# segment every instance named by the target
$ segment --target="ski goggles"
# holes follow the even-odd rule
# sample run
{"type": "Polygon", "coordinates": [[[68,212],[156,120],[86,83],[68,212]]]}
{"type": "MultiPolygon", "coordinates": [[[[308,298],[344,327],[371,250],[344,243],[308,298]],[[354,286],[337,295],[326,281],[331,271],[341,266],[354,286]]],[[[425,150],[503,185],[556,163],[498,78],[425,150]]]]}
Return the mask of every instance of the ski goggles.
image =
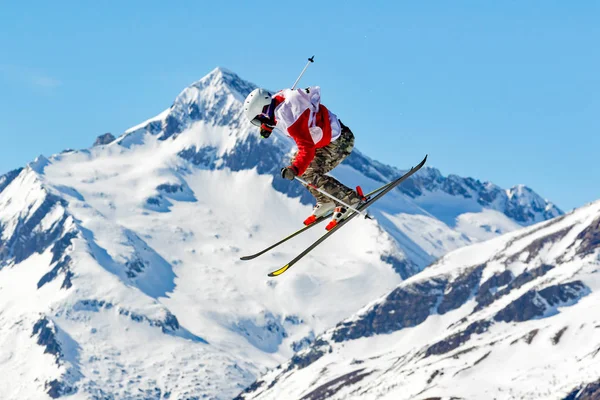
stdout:
{"type": "Polygon", "coordinates": [[[251,120],[251,123],[256,126],[260,128],[263,123],[269,126],[274,126],[274,114],[276,103],[275,99],[273,99],[270,104],[264,106],[261,113],[251,120]]]}
{"type": "Polygon", "coordinates": [[[268,119],[264,114],[260,114],[251,120],[250,122],[257,127],[260,127],[264,121],[265,121],[268,119]]]}
{"type": "Polygon", "coordinates": [[[267,106],[264,106],[261,113],[251,120],[251,123],[256,126],[259,127],[264,123],[268,123],[270,118],[268,117],[269,109],[270,105],[265,105],[267,106]]]}

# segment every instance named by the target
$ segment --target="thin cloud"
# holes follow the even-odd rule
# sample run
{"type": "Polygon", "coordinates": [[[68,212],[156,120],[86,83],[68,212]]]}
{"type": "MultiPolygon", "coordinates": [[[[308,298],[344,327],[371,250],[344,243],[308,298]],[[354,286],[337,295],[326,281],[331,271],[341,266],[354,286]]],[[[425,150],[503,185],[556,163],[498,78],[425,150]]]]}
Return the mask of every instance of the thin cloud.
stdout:
{"type": "Polygon", "coordinates": [[[61,81],[55,78],[48,76],[35,76],[37,77],[32,77],[31,83],[37,86],[45,88],[54,88],[58,87],[62,85],[61,81]]]}
{"type": "Polygon", "coordinates": [[[0,77],[7,81],[22,83],[34,88],[49,89],[54,89],[62,85],[62,81],[33,68],[14,65],[0,64],[0,77]]]}

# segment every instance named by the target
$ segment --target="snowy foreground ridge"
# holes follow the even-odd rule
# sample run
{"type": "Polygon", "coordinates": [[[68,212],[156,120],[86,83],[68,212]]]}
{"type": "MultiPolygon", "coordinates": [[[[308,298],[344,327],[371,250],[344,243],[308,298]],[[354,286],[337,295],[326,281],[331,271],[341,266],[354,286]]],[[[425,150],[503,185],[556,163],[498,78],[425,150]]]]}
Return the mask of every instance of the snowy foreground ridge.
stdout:
{"type": "MultiPolygon", "coordinates": [[[[484,257],[490,243],[504,243],[505,238],[459,250],[421,273],[426,266],[453,250],[563,215],[562,211],[523,185],[506,190],[489,183],[452,175],[445,177],[435,168],[425,168],[374,207],[375,220],[356,219],[282,277],[270,280],[265,273],[283,265],[323,232],[318,228],[255,260],[246,263],[238,259],[296,230],[312,208],[304,187],[277,177],[293,146],[289,139],[276,132],[269,140],[260,140],[255,128],[242,118],[242,100],[255,86],[224,69],[217,69],[183,91],[166,111],[116,137],[102,135],[91,148],[38,158],[28,165],[0,177],[0,399],[38,399],[66,397],[76,399],[231,399],[249,388],[244,396],[255,398],[296,398],[308,395],[317,383],[351,371],[340,349],[350,349],[364,368],[363,378],[342,379],[328,390],[352,399],[349,380],[371,384],[364,396],[393,393],[366,354],[376,351],[381,362],[404,352],[416,363],[439,362],[441,352],[423,358],[419,352],[426,342],[475,324],[491,332],[501,325],[489,311],[514,295],[495,300],[480,311],[481,321],[462,322],[446,333],[446,317],[457,323],[474,303],[473,291],[463,292],[464,304],[442,306],[445,292],[454,286],[450,277],[435,287],[403,293],[406,304],[434,292],[437,300],[398,326],[396,319],[406,307],[379,316],[374,330],[358,324],[364,312],[352,317],[361,307],[446,268],[444,274],[463,274],[467,267],[480,268],[465,274],[486,279],[497,267],[448,261],[472,251],[484,257]],[[418,329],[428,323],[431,327],[411,338],[408,327],[418,329]],[[323,362],[332,363],[325,374],[323,362]]],[[[377,162],[356,151],[334,174],[342,181],[371,190],[401,174],[401,170],[377,162]]],[[[580,307],[595,293],[590,277],[568,287],[567,304],[583,297],[575,306],[580,307]]],[[[415,393],[427,387],[420,379],[404,379],[406,393],[415,393]]],[[[440,371],[428,385],[436,385],[444,396],[443,384],[451,373],[440,371]]],[[[543,279],[568,271],[555,264],[543,279]]],[[[489,287],[491,297],[501,292],[507,283],[489,287]]],[[[574,251],[584,245],[568,234],[562,240],[571,239],[574,251]]],[[[536,267],[536,258],[524,261],[522,268],[536,267]]],[[[317,391],[308,398],[325,398],[329,392],[317,391]]],[[[594,238],[592,234],[587,259],[593,258],[594,238]]],[[[578,382],[572,377],[564,380],[565,388],[578,382]]],[[[540,281],[534,280],[518,287],[521,291],[540,281]]],[[[563,333],[565,341],[575,330],[574,326],[563,333]]],[[[521,276],[516,265],[509,279],[521,276]]],[[[420,373],[434,373],[416,364],[420,373]]],[[[571,221],[578,212],[558,221],[571,221]]],[[[553,307],[564,304],[545,300],[553,307]]]]}
{"type": "Polygon", "coordinates": [[[422,272],[403,282],[392,291],[318,337],[309,348],[298,353],[288,362],[267,374],[249,388],[239,399],[441,399],[599,399],[600,392],[600,200],[568,215],[450,253],[422,272]]]}

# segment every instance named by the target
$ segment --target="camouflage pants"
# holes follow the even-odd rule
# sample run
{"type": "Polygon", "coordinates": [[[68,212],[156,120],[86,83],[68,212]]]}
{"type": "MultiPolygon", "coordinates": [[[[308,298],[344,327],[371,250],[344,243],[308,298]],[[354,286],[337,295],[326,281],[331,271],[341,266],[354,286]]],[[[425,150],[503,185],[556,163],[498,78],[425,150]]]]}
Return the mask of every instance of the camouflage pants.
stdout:
{"type": "MultiPolygon", "coordinates": [[[[342,124],[342,129],[341,136],[326,146],[322,148],[317,149],[314,159],[301,177],[305,180],[343,201],[347,203],[353,202],[359,198],[356,192],[344,185],[334,178],[325,174],[331,171],[343,161],[352,152],[354,145],[354,136],[350,129],[342,124]]],[[[311,188],[308,189],[318,202],[329,202],[333,200],[311,188]]],[[[292,164],[297,154],[297,152],[292,159],[292,164]]]]}

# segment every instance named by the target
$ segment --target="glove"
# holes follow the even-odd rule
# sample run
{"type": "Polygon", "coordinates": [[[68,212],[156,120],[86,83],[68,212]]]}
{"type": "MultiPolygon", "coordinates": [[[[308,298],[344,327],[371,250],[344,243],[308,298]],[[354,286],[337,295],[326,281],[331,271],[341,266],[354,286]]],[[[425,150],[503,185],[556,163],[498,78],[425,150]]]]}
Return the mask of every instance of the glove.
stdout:
{"type": "Polygon", "coordinates": [[[264,139],[268,138],[271,134],[273,130],[273,127],[270,126],[265,124],[266,123],[262,123],[260,129],[260,134],[264,139]]]}
{"type": "Polygon", "coordinates": [[[281,175],[284,179],[293,180],[294,180],[294,177],[297,176],[297,169],[293,166],[289,166],[281,169],[281,175]]]}

